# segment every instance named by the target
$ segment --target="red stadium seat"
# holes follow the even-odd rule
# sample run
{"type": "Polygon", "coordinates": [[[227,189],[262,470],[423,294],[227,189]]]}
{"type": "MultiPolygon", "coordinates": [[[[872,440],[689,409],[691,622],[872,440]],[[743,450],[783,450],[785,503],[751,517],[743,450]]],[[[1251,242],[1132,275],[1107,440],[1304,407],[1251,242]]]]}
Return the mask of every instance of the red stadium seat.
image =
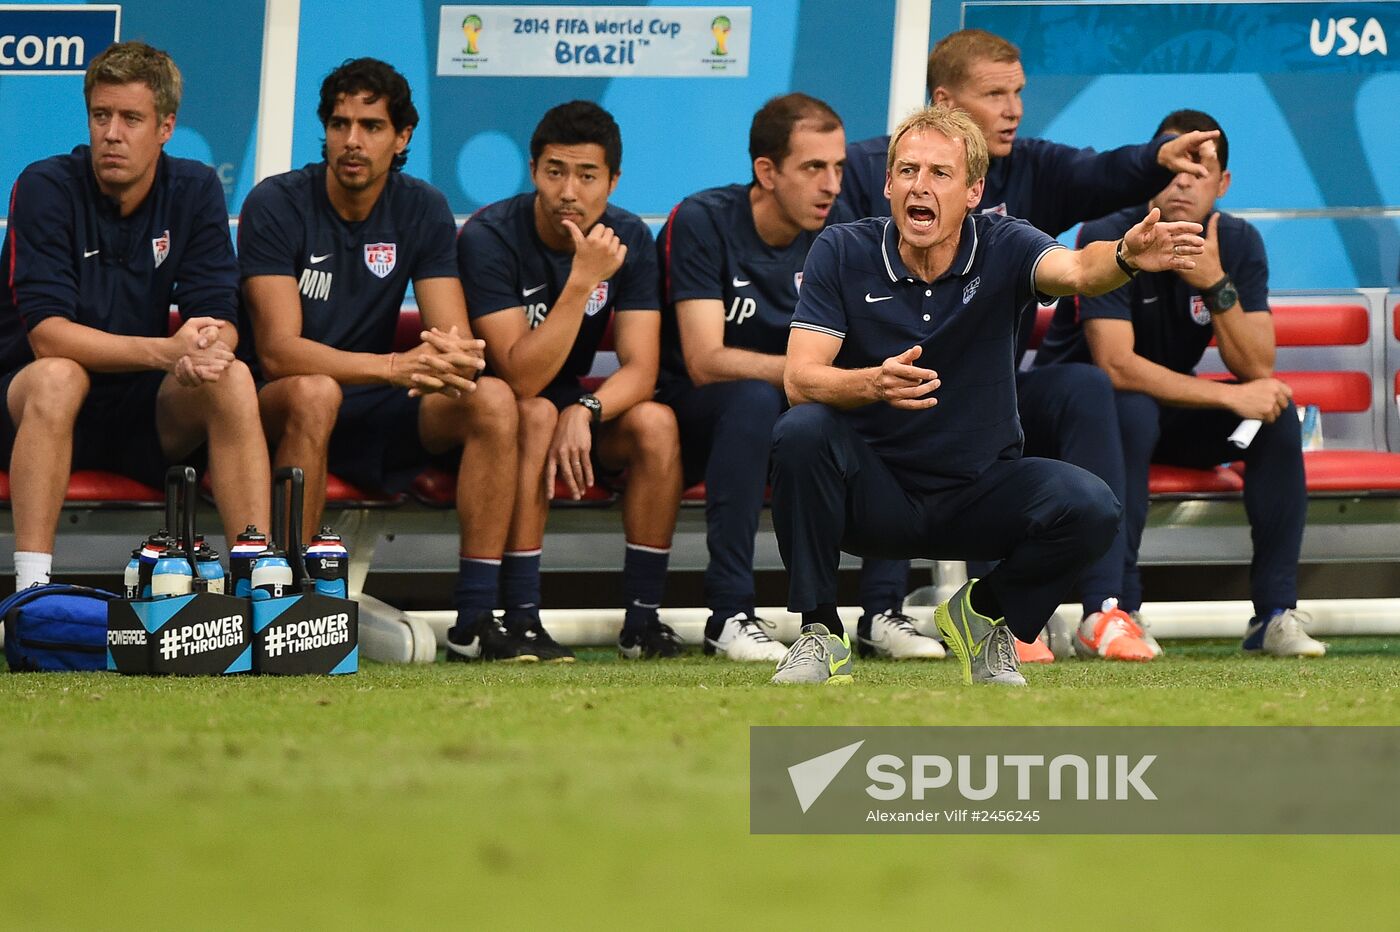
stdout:
{"type": "MultiPolygon", "coordinates": [[[[431,507],[450,508],[455,506],[456,475],[431,466],[416,478],[412,486],[412,494],[420,502],[431,507]]],[[[586,489],[583,498],[577,502],[570,498],[567,485],[560,481],[556,481],[553,505],[576,507],[581,506],[606,506],[616,499],[615,493],[608,489],[594,485],[586,489]]]]}
{"type": "MultiPolygon", "coordinates": [[[[1368,341],[1370,334],[1369,310],[1363,305],[1353,304],[1331,305],[1283,305],[1272,307],[1276,345],[1297,347],[1363,345],[1368,341]]],[[[1213,338],[1210,345],[1217,346],[1213,338]]]]}
{"type": "MultiPolygon", "coordinates": [[[[1276,373],[1276,377],[1285,382],[1293,389],[1295,403],[1300,406],[1316,405],[1324,412],[1349,413],[1364,412],[1370,409],[1372,384],[1369,375],[1361,372],[1341,371],[1295,371],[1276,373]]],[[[1232,379],[1231,373],[1203,373],[1201,377],[1219,381],[1232,379]]]]}
{"type": "Polygon", "coordinates": [[[1239,474],[1223,467],[1201,470],[1175,466],[1153,464],[1149,471],[1149,491],[1151,495],[1187,497],[1204,494],[1222,494],[1237,493],[1243,491],[1243,483],[1239,474]]]}
{"type": "MultiPolygon", "coordinates": [[[[1318,450],[1304,453],[1307,492],[1400,492],[1400,453],[1353,450],[1318,450]]],[[[1243,463],[1233,464],[1233,471],[1243,474],[1243,463]]]]}
{"type": "MultiPolygon", "coordinates": [[[[159,490],[120,475],[100,471],[80,470],[71,474],[65,499],[72,502],[95,503],[110,503],[114,505],[147,504],[158,504],[164,501],[163,493],[159,490]]],[[[0,501],[8,503],[11,497],[11,490],[8,472],[0,472],[0,501]]]]}

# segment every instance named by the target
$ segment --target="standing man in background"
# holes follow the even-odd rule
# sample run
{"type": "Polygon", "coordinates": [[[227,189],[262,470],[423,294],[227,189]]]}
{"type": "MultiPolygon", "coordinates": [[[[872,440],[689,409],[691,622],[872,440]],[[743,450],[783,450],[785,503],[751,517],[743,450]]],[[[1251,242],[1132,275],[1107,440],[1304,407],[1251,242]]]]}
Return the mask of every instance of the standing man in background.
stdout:
{"type": "Polygon", "coordinates": [[[9,278],[0,304],[0,393],[6,400],[2,439],[10,470],[17,589],[49,582],[56,529],[72,468],[111,470],[159,487],[167,465],[207,452],[210,481],[228,541],[248,524],[268,525],[270,476],[251,372],[232,353],[237,344],[237,267],[228,233],[228,215],[219,178],[208,165],[165,155],[182,95],[182,75],[168,54],[138,41],[114,44],[91,61],[83,81],[90,143],[26,167],[13,187],[7,232],[0,258],[9,278]],[[171,303],[177,304],[184,324],[168,336],[171,303]]]}

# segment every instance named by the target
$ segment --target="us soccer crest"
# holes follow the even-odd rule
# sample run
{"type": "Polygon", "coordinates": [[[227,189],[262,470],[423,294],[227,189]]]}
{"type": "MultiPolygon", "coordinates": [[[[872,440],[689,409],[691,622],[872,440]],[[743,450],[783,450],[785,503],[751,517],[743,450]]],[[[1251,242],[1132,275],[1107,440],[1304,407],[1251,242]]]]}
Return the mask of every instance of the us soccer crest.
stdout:
{"type": "Polygon", "coordinates": [[[365,244],[364,249],[365,264],[373,274],[382,279],[388,276],[396,266],[396,243],[376,243],[374,244],[365,244]]]}
{"type": "Polygon", "coordinates": [[[609,295],[609,281],[600,282],[590,296],[585,307],[585,314],[590,317],[596,314],[606,306],[609,295]]]}
{"type": "Polygon", "coordinates": [[[170,249],[170,236],[168,228],[159,236],[152,239],[152,245],[154,261],[154,265],[158,268],[168,256],[170,249]]]}
{"type": "Polygon", "coordinates": [[[1210,325],[1211,321],[1211,316],[1201,296],[1192,294],[1191,299],[1190,311],[1193,321],[1199,325],[1204,326],[1210,325]]]}

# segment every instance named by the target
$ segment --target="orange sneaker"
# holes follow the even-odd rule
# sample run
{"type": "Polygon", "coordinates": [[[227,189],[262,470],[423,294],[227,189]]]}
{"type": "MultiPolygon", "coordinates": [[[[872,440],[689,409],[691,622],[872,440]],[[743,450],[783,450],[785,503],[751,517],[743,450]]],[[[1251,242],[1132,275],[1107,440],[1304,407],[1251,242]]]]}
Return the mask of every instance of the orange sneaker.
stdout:
{"type": "Polygon", "coordinates": [[[1028,644],[1016,638],[1015,645],[1018,657],[1020,663],[1042,663],[1046,664],[1053,663],[1055,658],[1045,641],[1043,634],[1028,644]]]}
{"type": "Polygon", "coordinates": [[[1127,613],[1117,607],[1117,600],[1111,598],[1104,601],[1102,611],[1091,614],[1082,620],[1074,640],[1075,652],[1082,658],[1101,657],[1105,659],[1142,662],[1152,660],[1155,655],[1144,639],[1143,631],[1127,613]]]}

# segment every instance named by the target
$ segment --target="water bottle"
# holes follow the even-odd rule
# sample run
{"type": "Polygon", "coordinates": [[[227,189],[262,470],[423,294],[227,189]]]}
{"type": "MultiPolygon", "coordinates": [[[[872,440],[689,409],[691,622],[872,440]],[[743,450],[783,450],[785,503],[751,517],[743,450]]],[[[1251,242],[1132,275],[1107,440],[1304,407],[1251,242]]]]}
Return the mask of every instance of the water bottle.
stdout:
{"type": "Polygon", "coordinates": [[[230,568],[229,575],[232,581],[233,595],[240,598],[250,598],[252,593],[251,577],[254,563],[257,557],[269,549],[268,538],[260,532],[252,525],[248,525],[237,537],[230,555],[230,568]]]}
{"type": "Polygon", "coordinates": [[[198,542],[195,551],[196,564],[200,577],[206,581],[206,592],[222,595],[225,591],[225,575],[223,567],[220,561],[220,554],[207,546],[201,538],[196,538],[198,542]]]}
{"type": "Polygon", "coordinates": [[[286,557],[282,552],[274,550],[266,550],[254,562],[250,579],[252,600],[259,601],[294,595],[292,569],[286,557]]]}
{"type": "Polygon", "coordinates": [[[177,548],[165,549],[155,564],[151,579],[151,598],[160,598],[188,594],[192,591],[192,571],[185,552],[177,548]]]}
{"type": "Polygon", "coordinates": [[[143,542],[140,553],[139,584],[139,597],[145,599],[152,598],[152,577],[157,563],[165,552],[176,546],[176,542],[165,529],[161,529],[143,542]]]}
{"type": "Polygon", "coordinates": [[[314,581],[315,591],[321,594],[343,599],[348,597],[348,552],[341,537],[329,527],[323,526],[312,540],[305,553],[306,570],[309,578],[314,581]]]}
{"type": "Polygon", "coordinates": [[[142,548],[138,547],[133,550],[129,561],[124,572],[124,582],[123,597],[129,601],[140,597],[141,589],[141,560],[142,548]]]}

